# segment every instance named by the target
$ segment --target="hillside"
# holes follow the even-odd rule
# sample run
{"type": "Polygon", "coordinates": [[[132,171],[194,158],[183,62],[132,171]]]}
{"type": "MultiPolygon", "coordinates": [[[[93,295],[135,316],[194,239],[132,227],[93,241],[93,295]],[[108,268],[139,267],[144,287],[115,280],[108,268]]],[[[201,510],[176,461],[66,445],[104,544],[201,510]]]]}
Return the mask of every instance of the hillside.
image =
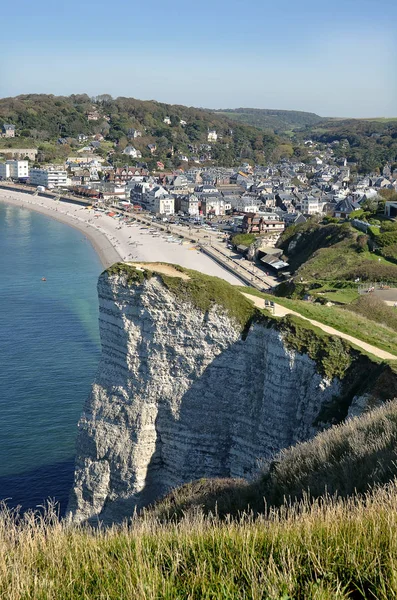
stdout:
{"type": "Polygon", "coordinates": [[[188,165],[181,157],[189,156],[190,165],[205,164],[233,167],[247,161],[261,165],[278,162],[282,158],[307,158],[306,148],[302,148],[304,140],[311,138],[321,145],[332,143],[336,158],[346,157],[351,163],[352,171],[367,172],[382,168],[385,163],[397,161],[397,122],[392,120],[337,120],[323,119],[313,113],[294,111],[251,109],[230,109],[216,111],[120,97],[114,99],[106,93],[92,98],[85,94],[73,94],[67,97],[41,94],[29,94],[0,99],[0,125],[5,122],[16,125],[17,139],[0,138],[0,151],[5,155],[7,148],[18,146],[24,148],[39,147],[38,162],[61,162],[85,145],[77,139],[80,134],[91,136],[99,134],[105,137],[94,153],[114,164],[136,164],[137,159],[122,153],[131,144],[142,154],[142,161],[155,170],[159,161],[168,169],[188,165]],[[208,131],[217,131],[217,141],[208,142],[208,131]],[[130,129],[139,130],[139,137],[130,137],[130,129]]]}
{"type": "Polygon", "coordinates": [[[276,132],[283,132],[289,130],[293,130],[307,126],[311,126],[322,122],[324,119],[314,113],[300,111],[286,110],[280,110],[245,108],[237,108],[235,109],[220,109],[215,112],[228,118],[244,124],[257,127],[265,130],[270,129],[276,132]]]}
{"type": "Polygon", "coordinates": [[[336,158],[346,157],[349,163],[355,163],[358,171],[369,172],[380,169],[388,162],[395,163],[397,159],[397,119],[389,119],[369,120],[363,119],[328,119],[316,124],[308,126],[302,130],[296,132],[296,139],[302,141],[308,138],[320,143],[333,144],[333,148],[336,158]]]}
{"type": "MultiPolygon", "coordinates": [[[[130,158],[122,153],[126,146],[131,144],[142,153],[142,157],[152,168],[161,160],[169,169],[181,164],[180,156],[188,153],[203,156],[216,164],[228,166],[237,165],[248,159],[261,163],[270,159],[278,159],[283,153],[283,142],[275,135],[269,136],[255,128],[244,124],[238,124],[222,115],[199,109],[177,105],[170,105],[153,101],[142,101],[131,98],[112,98],[107,94],[91,98],[87,94],[72,95],[67,97],[39,94],[31,94],[0,99],[0,122],[13,123],[16,127],[21,147],[28,147],[34,144],[38,146],[45,161],[61,159],[84,145],[77,141],[78,134],[92,135],[101,133],[105,140],[114,144],[112,162],[126,164],[130,158]],[[216,143],[208,143],[208,131],[216,130],[218,138],[216,143]],[[140,132],[139,137],[131,138],[128,133],[132,128],[140,132]],[[150,144],[155,146],[153,154],[148,147],[150,144]],[[57,142],[62,137],[62,143],[57,142]]],[[[109,157],[109,146],[102,145],[96,152],[103,157],[109,157]]],[[[2,138],[0,147],[11,147],[12,141],[2,138]]]]}
{"type": "MultiPolygon", "coordinates": [[[[278,292],[283,295],[293,294],[301,297],[309,290],[320,292],[332,289],[333,283],[341,294],[345,290],[357,287],[354,283],[359,277],[360,282],[371,282],[382,281],[390,283],[397,283],[397,265],[395,260],[388,260],[383,256],[387,249],[395,246],[387,246],[377,253],[370,251],[369,243],[369,237],[352,227],[349,222],[337,223],[312,219],[303,225],[288,227],[278,244],[291,266],[293,277],[294,291],[290,286],[283,284],[278,288],[278,292]]],[[[394,245],[395,239],[395,231],[387,233],[389,241],[394,245]]],[[[355,299],[353,294],[349,301],[355,299]]]]}

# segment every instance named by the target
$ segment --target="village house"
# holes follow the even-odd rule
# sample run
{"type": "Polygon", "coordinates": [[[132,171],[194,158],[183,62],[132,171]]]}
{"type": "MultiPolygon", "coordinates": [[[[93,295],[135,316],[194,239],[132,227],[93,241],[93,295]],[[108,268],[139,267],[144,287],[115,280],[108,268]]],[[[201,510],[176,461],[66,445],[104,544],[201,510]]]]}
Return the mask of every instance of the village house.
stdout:
{"type": "Polygon", "coordinates": [[[200,204],[197,196],[193,194],[180,194],[174,195],[175,201],[175,212],[181,212],[190,216],[199,216],[199,208],[200,204]]]}
{"type": "Polygon", "coordinates": [[[142,157],[142,153],[138,150],[132,146],[128,146],[124,149],[123,154],[128,156],[132,158],[140,158],[142,157]]]}
{"type": "Polygon", "coordinates": [[[278,215],[271,213],[257,212],[259,213],[249,213],[244,216],[242,227],[242,231],[245,233],[267,233],[274,234],[278,236],[285,230],[285,223],[279,219],[278,215]]]}
{"type": "Polygon", "coordinates": [[[87,120],[92,121],[96,121],[100,119],[100,115],[99,112],[95,111],[91,111],[86,113],[87,120]]]}
{"type": "Polygon", "coordinates": [[[131,139],[135,139],[142,136],[142,132],[134,128],[129,128],[127,131],[127,136],[131,139]]]}
{"type": "Polygon", "coordinates": [[[354,211],[360,208],[360,205],[349,198],[345,198],[338,202],[335,206],[333,212],[333,216],[339,218],[346,218],[354,211]]]}
{"type": "Polygon", "coordinates": [[[309,215],[320,214],[323,210],[324,203],[318,198],[311,196],[306,195],[302,199],[300,204],[300,208],[301,212],[305,215],[309,215]]]}
{"type": "Polygon", "coordinates": [[[217,134],[216,130],[210,130],[212,131],[208,131],[207,140],[209,142],[216,142],[218,138],[218,134],[217,134]]]}
{"type": "Polygon", "coordinates": [[[220,216],[225,215],[225,202],[223,198],[218,196],[206,196],[200,198],[201,202],[201,211],[204,216],[220,216]]]}
{"type": "Polygon", "coordinates": [[[2,137],[8,138],[12,138],[15,137],[15,126],[11,124],[8,124],[4,123],[2,127],[2,137]]]}
{"type": "Polygon", "coordinates": [[[169,216],[175,214],[175,202],[173,196],[169,195],[159,195],[154,198],[153,206],[153,210],[156,214],[165,215],[169,216]]]}

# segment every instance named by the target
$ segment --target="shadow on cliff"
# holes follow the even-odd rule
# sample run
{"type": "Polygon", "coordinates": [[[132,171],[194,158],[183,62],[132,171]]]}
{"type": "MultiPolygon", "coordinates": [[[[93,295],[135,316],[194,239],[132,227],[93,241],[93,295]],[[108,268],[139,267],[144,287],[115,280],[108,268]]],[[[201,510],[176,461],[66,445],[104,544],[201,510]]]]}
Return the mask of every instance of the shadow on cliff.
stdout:
{"type": "Polygon", "coordinates": [[[361,496],[396,479],[397,475],[397,399],[359,417],[346,422],[342,426],[325,431],[312,440],[280,452],[255,480],[205,479],[192,482],[176,488],[145,511],[161,521],[178,520],[186,516],[200,513],[216,515],[220,518],[231,516],[266,514],[268,510],[297,501],[302,504],[293,506],[296,515],[300,506],[304,511],[309,504],[319,498],[326,498],[327,503],[337,499],[361,496]]]}
{"type": "MultiPolygon", "coordinates": [[[[252,480],[260,471],[260,461],[269,461],[282,449],[311,438],[316,432],[316,422],[323,408],[338,402],[331,387],[324,386],[324,378],[318,373],[314,362],[305,355],[288,351],[276,330],[258,325],[251,327],[245,339],[240,338],[223,348],[215,334],[207,329],[205,316],[202,327],[202,346],[189,347],[189,342],[197,344],[197,340],[183,337],[184,353],[175,353],[177,333],[169,326],[169,346],[159,345],[155,337],[156,328],[150,318],[145,318],[144,311],[140,316],[143,321],[141,341],[137,349],[137,371],[131,379],[127,353],[117,353],[117,366],[127,373],[127,387],[132,399],[139,379],[139,395],[145,398],[145,389],[141,382],[150,382],[155,368],[159,387],[155,400],[158,412],[155,421],[155,444],[147,465],[144,488],[134,496],[128,495],[128,486],[122,487],[117,473],[111,473],[109,489],[120,489],[120,497],[106,500],[99,518],[105,522],[121,519],[161,498],[170,490],[184,484],[205,478],[229,480],[223,483],[229,497],[238,480],[239,495],[243,489],[252,509],[254,500],[258,503],[257,483],[246,484],[244,480],[252,480]],[[207,365],[206,347],[218,348],[219,352],[207,365]],[[188,381],[190,386],[180,395],[180,387],[188,381]],[[194,368],[186,357],[189,352],[195,363],[194,368]],[[200,360],[203,367],[200,376],[195,375],[195,370],[200,371],[200,360]]],[[[356,373],[358,365],[354,365],[344,392],[343,419],[358,388],[356,373]]],[[[118,340],[120,348],[128,348],[127,333],[124,340],[118,340]]],[[[130,421],[126,412],[127,426],[133,431],[137,424],[130,421]]],[[[122,318],[134,318],[125,313],[122,318]]]]}
{"type": "MultiPolygon", "coordinates": [[[[231,377],[230,365],[236,365],[237,355],[247,350],[244,341],[240,340],[214,359],[183,396],[178,413],[173,413],[168,402],[160,404],[155,426],[157,434],[156,447],[148,467],[145,487],[137,499],[137,507],[145,507],[166,496],[155,511],[159,519],[177,515],[199,508],[220,516],[250,511],[255,514],[265,512],[264,497],[268,506],[281,506],[287,496],[301,501],[309,490],[312,498],[317,498],[327,493],[344,497],[366,492],[371,486],[386,483],[397,475],[397,424],[397,404],[388,416],[393,424],[393,430],[386,424],[383,431],[376,418],[362,417],[363,426],[348,422],[340,429],[325,431],[319,441],[309,441],[316,432],[313,426],[318,422],[320,414],[326,412],[331,419],[333,410],[337,422],[343,422],[354,397],[370,389],[370,384],[389,378],[388,367],[374,364],[366,357],[361,358],[348,369],[340,397],[330,396],[319,384],[315,403],[301,396],[294,380],[290,381],[286,395],[282,390],[285,380],[280,378],[275,387],[279,390],[272,407],[266,401],[267,370],[269,365],[265,350],[256,354],[254,360],[246,360],[244,370],[236,369],[231,377]],[[307,458],[296,442],[307,442],[303,448],[311,458],[307,458]],[[284,459],[284,451],[290,459],[288,465],[284,459]],[[362,376],[363,364],[369,371],[362,376]]],[[[298,362],[297,371],[300,376],[306,368],[306,384],[316,376],[306,361],[298,362]]],[[[381,401],[396,396],[396,380],[393,376],[393,386],[381,401]]],[[[290,360],[290,355],[281,345],[283,359],[290,360]]]]}

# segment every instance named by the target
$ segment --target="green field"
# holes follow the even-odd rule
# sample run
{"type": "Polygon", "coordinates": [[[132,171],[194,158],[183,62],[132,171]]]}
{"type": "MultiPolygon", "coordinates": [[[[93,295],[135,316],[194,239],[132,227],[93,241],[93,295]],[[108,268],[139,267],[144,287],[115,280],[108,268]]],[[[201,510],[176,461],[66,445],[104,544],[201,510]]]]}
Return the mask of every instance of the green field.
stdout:
{"type": "Polygon", "coordinates": [[[327,306],[316,303],[274,296],[257,291],[253,288],[243,287],[239,287],[240,290],[262,298],[271,300],[300,314],[305,317],[322,323],[377,347],[390,353],[397,356],[397,340],[396,329],[374,321],[365,316],[343,308],[335,306],[327,306]]]}

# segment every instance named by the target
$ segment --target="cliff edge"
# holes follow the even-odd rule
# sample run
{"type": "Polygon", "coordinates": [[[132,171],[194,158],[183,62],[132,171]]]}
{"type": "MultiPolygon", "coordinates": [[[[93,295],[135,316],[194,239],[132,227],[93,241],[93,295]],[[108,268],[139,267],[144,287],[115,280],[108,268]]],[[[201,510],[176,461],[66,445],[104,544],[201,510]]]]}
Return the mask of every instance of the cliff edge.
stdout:
{"type": "Polygon", "coordinates": [[[67,517],[75,522],[100,520],[107,523],[120,521],[179,485],[203,477],[254,477],[260,468],[260,461],[268,459],[282,449],[313,437],[318,431],[395,395],[395,385],[378,386],[380,379],[389,377],[389,367],[362,354],[340,339],[328,336],[296,317],[278,319],[258,309],[233,286],[217,278],[165,264],[118,264],[104,271],[98,282],[102,355],[96,379],[79,424],[74,485],[70,497],[67,517]]]}

